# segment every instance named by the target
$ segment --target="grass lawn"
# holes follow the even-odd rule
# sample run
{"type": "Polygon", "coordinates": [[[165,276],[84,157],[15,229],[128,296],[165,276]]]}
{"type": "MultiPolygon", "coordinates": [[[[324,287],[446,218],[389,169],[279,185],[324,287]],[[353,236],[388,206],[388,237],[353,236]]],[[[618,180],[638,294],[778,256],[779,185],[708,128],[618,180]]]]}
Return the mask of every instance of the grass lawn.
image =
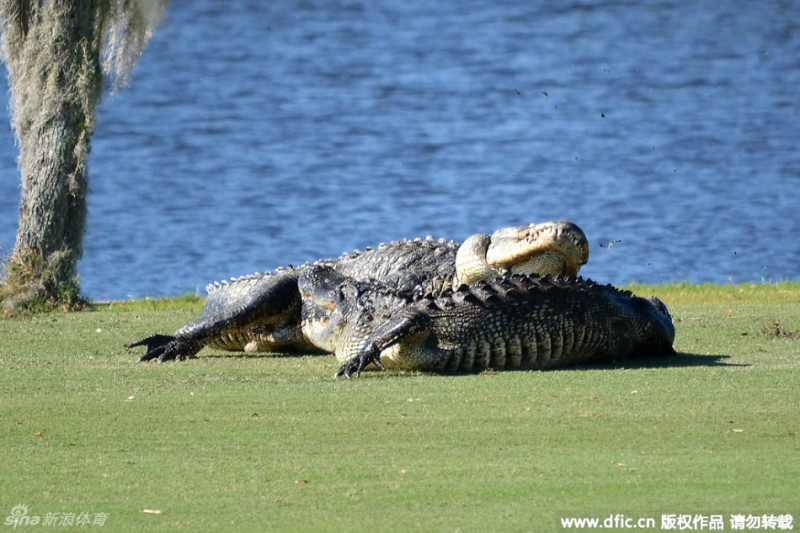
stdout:
{"type": "Polygon", "coordinates": [[[668,304],[676,323],[678,356],[542,372],[515,371],[462,375],[368,372],[359,380],[331,379],[338,366],[333,356],[242,355],[207,349],[186,363],[140,364],[121,345],[155,332],[170,332],[197,316],[203,302],[190,299],[118,303],[77,314],[51,314],[0,322],[0,525],[18,503],[28,507],[22,519],[56,527],[72,516],[76,529],[151,530],[560,531],[562,517],[652,517],[660,531],[663,515],[723,515],[725,530],[731,530],[731,515],[793,515],[795,530],[800,522],[800,283],[755,285],[675,285],[630,287],[640,294],[655,293],[668,304]]]}

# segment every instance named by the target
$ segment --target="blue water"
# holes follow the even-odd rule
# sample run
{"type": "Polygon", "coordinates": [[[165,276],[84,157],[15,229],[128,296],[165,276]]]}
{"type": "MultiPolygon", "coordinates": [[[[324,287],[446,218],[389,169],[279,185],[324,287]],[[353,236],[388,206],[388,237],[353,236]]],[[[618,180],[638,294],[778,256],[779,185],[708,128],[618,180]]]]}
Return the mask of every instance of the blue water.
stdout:
{"type": "MultiPolygon", "coordinates": [[[[762,2],[504,1],[463,2],[393,1],[174,2],[134,73],[130,87],[103,99],[90,162],[90,214],[80,274],[84,293],[97,300],[201,292],[206,282],[326,256],[396,238],[429,235],[461,239],[472,233],[537,220],[569,218],[580,225],[591,239],[591,258],[583,274],[605,282],[689,280],[723,282],[800,279],[800,3],[791,0],[762,2]]],[[[0,242],[7,253],[13,246],[20,195],[15,143],[6,124],[0,137],[0,242]]]]}

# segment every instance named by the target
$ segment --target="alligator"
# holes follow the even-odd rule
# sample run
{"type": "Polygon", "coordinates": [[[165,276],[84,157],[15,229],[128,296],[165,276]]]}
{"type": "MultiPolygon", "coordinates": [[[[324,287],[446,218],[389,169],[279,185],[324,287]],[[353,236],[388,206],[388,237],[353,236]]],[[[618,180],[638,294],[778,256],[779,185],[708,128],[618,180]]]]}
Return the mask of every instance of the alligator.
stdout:
{"type": "Polygon", "coordinates": [[[192,357],[205,346],[232,351],[258,352],[271,351],[317,351],[319,347],[304,336],[301,326],[301,299],[297,281],[303,272],[314,266],[326,266],[354,279],[377,279],[399,290],[411,291],[418,287],[429,292],[441,291],[460,284],[518,272],[559,273],[574,276],[588,260],[588,243],[584,233],[577,225],[567,221],[553,221],[499,229],[490,235],[474,234],[460,246],[454,241],[433,238],[396,241],[341,256],[295,267],[290,266],[263,274],[257,273],[206,286],[208,295],[200,317],[177,330],[174,335],[157,334],[126,345],[127,349],[145,345],[146,351],[138,361],[181,359],[192,357]]]}
{"type": "Polygon", "coordinates": [[[654,296],[647,299],[609,285],[600,285],[588,279],[517,274],[448,289],[439,294],[399,291],[376,280],[357,281],[326,267],[315,267],[304,272],[297,281],[303,299],[302,326],[305,336],[323,350],[335,353],[341,365],[335,376],[358,374],[368,367],[441,372],[469,372],[484,369],[547,369],[639,355],[672,355],[675,329],[666,305],[654,296]]]}

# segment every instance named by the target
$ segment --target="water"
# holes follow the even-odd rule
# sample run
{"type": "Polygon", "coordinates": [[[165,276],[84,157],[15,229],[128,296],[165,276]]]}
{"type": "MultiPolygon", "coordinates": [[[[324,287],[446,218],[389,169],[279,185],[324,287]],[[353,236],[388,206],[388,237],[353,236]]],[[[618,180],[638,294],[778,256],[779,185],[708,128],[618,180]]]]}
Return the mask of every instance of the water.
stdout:
{"type": "MultiPolygon", "coordinates": [[[[326,256],[396,238],[432,235],[462,240],[471,233],[537,220],[570,218],[588,233],[592,255],[582,274],[604,282],[757,282],[763,280],[800,279],[800,130],[800,5],[796,2],[638,2],[592,0],[565,2],[456,2],[402,1],[172,2],[163,25],[144,53],[127,90],[104,97],[90,161],[89,221],[80,273],[83,291],[95,300],[202,292],[206,282],[326,256]]],[[[20,193],[14,139],[5,124],[0,141],[0,242],[8,252],[13,245],[20,193]]]]}

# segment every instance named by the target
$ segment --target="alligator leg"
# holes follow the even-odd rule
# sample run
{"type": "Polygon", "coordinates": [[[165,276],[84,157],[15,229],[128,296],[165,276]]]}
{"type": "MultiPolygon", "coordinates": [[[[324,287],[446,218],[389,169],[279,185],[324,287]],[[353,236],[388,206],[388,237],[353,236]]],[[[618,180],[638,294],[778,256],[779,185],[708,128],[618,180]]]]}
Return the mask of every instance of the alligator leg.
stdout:
{"type": "Polygon", "coordinates": [[[262,346],[257,342],[274,330],[284,334],[289,338],[277,340],[274,344],[293,346],[302,341],[291,336],[298,328],[292,327],[300,305],[300,298],[297,286],[298,270],[282,270],[271,274],[247,276],[208,287],[208,296],[199,318],[181,327],[173,336],[158,334],[127,345],[127,349],[144,345],[148,350],[138,361],[148,361],[156,358],[160,361],[186,359],[194,356],[206,345],[216,346],[222,349],[238,351],[245,350],[251,345],[255,349],[264,349],[272,346],[262,346]]]}
{"type": "Polygon", "coordinates": [[[359,378],[362,371],[371,363],[381,370],[386,370],[380,360],[382,351],[400,342],[414,338],[420,341],[425,337],[430,325],[430,316],[417,310],[407,310],[398,316],[392,317],[374,331],[362,344],[357,355],[342,365],[333,377],[335,378],[343,375],[349,379],[354,371],[359,378]]]}
{"type": "Polygon", "coordinates": [[[172,359],[181,360],[192,357],[197,353],[202,346],[196,347],[182,339],[174,336],[160,334],[156,334],[133,343],[124,345],[128,349],[140,346],[146,346],[147,352],[139,358],[138,362],[146,362],[156,358],[161,362],[172,359]]]}
{"type": "Polygon", "coordinates": [[[380,361],[380,355],[381,351],[373,341],[367,341],[356,356],[348,361],[339,368],[335,374],[334,378],[344,375],[349,380],[353,372],[356,372],[356,376],[359,377],[364,368],[371,363],[378,367],[381,370],[386,370],[380,361]]]}

